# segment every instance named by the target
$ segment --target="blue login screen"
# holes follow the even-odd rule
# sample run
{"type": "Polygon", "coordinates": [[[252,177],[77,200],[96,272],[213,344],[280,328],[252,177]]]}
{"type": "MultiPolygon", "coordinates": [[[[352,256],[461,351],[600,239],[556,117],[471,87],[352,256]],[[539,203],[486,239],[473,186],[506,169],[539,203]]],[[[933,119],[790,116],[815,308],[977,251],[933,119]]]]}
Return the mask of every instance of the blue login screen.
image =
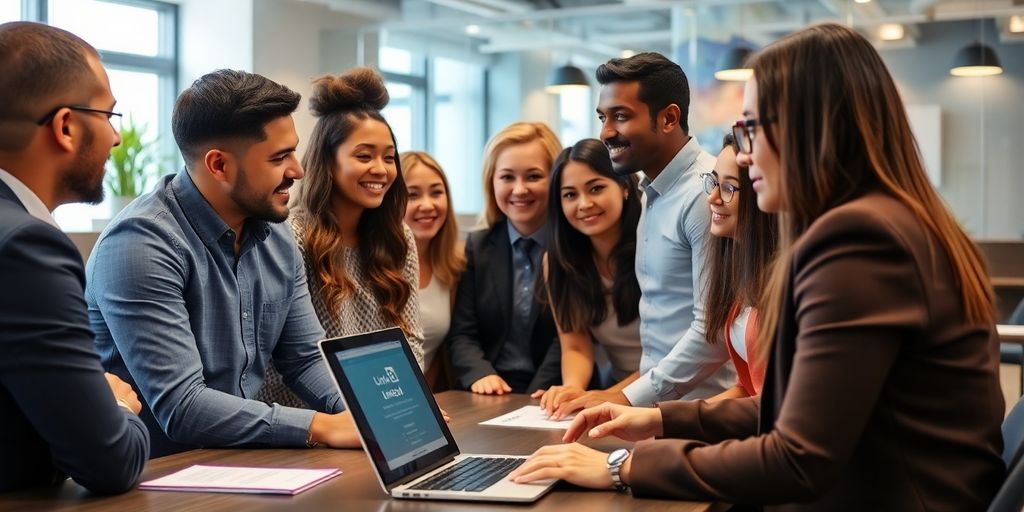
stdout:
{"type": "Polygon", "coordinates": [[[400,342],[394,341],[337,352],[337,357],[378,444],[391,470],[395,469],[446,445],[447,441],[429,404],[426,392],[421,387],[400,342]]]}

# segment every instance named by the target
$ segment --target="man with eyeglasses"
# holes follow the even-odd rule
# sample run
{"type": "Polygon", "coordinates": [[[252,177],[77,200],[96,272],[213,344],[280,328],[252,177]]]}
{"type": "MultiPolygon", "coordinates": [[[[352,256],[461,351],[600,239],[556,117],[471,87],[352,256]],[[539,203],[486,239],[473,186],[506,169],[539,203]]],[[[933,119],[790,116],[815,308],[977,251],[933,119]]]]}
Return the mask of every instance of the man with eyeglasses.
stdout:
{"type": "Polygon", "coordinates": [[[613,59],[597,68],[597,79],[602,85],[597,113],[601,124],[600,137],[609,149],[615,172],[622,174],[642,172],[643,212],[638,228],[636,259],[636,275],[642,291],[640,306],[642,357],[636,379],[620,390],[592,391],[570,403],[569,408],[589,406],[605,401],[634,406],[648,406],[664,400],[706,398],[720,393],[736,382],[724,344],[708,344],[704,340],[702,257],[709,227],[709,213],[703,202],[701,174],[713,170],[715,161],[688,133],[689,88],[686,76],[678,65],[658,53],[641,53],[629,58],[613,59]]]}
{"type": "Polygon", "coordinates": [[[114,493],[128,490],[139,478],[149,454],[149,434],[137,415],[142,407],[133,389],[114,375],[104,374],[94,344],[83,297],[84,275],[80,253],[55,223],[50,212],[60,204],[102,201],[104,166],[112,148],[120,143],[120,136],[110,122],[115,101],[97,51],[77,36],[60,29],[26,21],[0,24],[0,182],[0,416],[0,493],[63,480],[66,475],[93,492],[114,493]]]}

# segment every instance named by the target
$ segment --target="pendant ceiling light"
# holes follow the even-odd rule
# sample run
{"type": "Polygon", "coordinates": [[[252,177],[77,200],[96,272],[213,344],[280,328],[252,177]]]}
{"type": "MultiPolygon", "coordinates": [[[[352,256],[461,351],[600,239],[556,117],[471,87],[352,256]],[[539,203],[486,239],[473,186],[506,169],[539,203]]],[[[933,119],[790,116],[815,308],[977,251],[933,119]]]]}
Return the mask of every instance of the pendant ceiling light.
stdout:
{"type": "Polygon", "coordinates": [[[751,68],[745,66],[748,59],[754,52],[752,49],[744,47],[735,47],[722,54],[718,60],[714,76],[717,80],[724,81],[747,81],[752,76],[753,72],[751,68]]]}
{"type": "Polygon", "coordinates": [[[975,42],[962,48],[957,52],[950,69],[950,74],[956,76],[986,76],[997,75],[1003,72],[998,56],[993,48],[980,42],[975,42]]]}
{"type": "Polygon", "coordinates": [[[590,85],[583,70],[571,64],[567,64],[553,70],[549,76],[545,90],[547,93],[558,93],[572,89],[589,89],[590,85]]]}

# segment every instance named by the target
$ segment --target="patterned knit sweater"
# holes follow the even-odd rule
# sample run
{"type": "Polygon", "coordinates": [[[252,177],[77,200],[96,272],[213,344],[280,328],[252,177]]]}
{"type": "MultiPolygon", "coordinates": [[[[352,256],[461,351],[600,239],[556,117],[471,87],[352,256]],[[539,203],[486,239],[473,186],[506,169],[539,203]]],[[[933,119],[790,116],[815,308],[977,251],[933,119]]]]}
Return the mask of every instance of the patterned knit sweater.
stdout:
{"type": "MultiPolygon", "coordinates": [[[[380,312],[381,307],[368,284],[368,278],[357,249],[353,247],[342,247],[342,258],[345,272],[353,287],[348,296],[344,299],[335,315],[330,314],[321,292],[322,283],[311,266],[303,244],[303,236],[308,216],[304,210],[292,212],[289,221],[306,263],[307,280],[314,308],[328,338],[349,335],[395,327],[387,322],[380,312]]],[[[409,328],[406,335],[419,366],[423,369],[423,333],[419,323],[418,284],[419,278],[418,257],[414,237],[410,228],[403,223],[404,236],[408,249],[402,274],[411,287],[411,294],[401,314],[404,322],[409,328]]],[[[264,386],[256,399],[268,402],[275,402],[286,406],[308,408],[307,404],[285,386],[279,373],[270,364],[264,386]]]]}

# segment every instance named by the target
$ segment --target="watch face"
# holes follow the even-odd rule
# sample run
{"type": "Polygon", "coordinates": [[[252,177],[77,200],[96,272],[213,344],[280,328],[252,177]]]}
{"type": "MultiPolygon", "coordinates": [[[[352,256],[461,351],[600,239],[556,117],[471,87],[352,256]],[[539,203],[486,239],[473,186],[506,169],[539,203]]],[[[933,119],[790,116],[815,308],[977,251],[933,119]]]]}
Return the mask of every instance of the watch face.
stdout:
{"type": "Polygon", "coordinates": [[[630,452],[627,449],[621,448],[610,453],[607,461],[609,465],[616,465],[620,464],[625,461],[626,458],[628,458],[630,452]]]}

